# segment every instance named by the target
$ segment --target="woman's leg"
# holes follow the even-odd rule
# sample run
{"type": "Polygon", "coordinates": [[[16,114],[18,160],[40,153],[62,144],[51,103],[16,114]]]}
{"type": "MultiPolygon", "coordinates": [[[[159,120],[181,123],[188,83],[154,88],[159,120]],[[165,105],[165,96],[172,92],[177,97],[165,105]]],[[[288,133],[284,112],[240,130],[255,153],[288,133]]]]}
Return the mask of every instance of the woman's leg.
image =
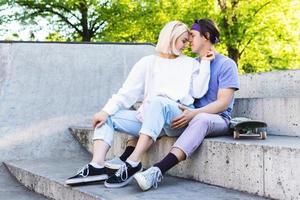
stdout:
{"type": "Polygon", "coordinates": [[[178,103],[174,102],[174,101],[164,97],[154,97],[151,101],[145,113],[144,120],[140,131],[140,135],[136,146],[132,154],[127,159],[136,162],[140,162],[143,154],[145,153],[156,140],[159,135],[164,127],[169,127],[171,123],[172,119],[181,114],[182,111],[178,108],[178,103]]]}
{"type": "Polygon", "coordinates": [[[136,117],[136,111],[128,110],[120,110],[114,115],[110,116],[105,124],[99,128],[96,128],[94,132],[94,152],[92,162],[96,162],[98,164],[103,166],[107,152],[112,144],[114,132],[117,131],[124,132],[129,134],[134,137],[138,137],[139,133],[139,131],[141,128],[141,124],[136,117]]]}
{"type": "Polygon", "coordinates": [[[113,139],[114,131],[116,130],[124,132],[129,133],[134,136],[138,136],[140,128],[141,128],[141,124],[136,117],[136,111],[126,110],[121,110],[114,115],[109,117],[106,123],[100,127],[95,129],[94,134],[94,146],[93,150],[94,154],[91,162],[84,167],[74,176],[70,178],[65,182],[70,185],[74,184],[105,180],[108,178],[110,171],[104,167],[104,161],[107,153],[112,143],[113,139]]]}

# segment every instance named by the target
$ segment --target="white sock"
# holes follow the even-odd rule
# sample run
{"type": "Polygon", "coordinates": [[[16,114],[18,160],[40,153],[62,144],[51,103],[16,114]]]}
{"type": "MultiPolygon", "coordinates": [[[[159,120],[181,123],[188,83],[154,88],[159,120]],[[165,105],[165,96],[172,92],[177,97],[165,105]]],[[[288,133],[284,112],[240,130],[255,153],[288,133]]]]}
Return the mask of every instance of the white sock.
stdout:
{"type": "Polygon", "coordinates": [[[125,161],[128,163],[133,167],[137,167],[139,163],[140,162],[135,162],[128,159],[125,161]]]}
{"type": "Polygon", "coordinates": [[[98,164],[93,162],[90,162],[89,164],[96,168],[104,168],[104,166],[98,164]]]}

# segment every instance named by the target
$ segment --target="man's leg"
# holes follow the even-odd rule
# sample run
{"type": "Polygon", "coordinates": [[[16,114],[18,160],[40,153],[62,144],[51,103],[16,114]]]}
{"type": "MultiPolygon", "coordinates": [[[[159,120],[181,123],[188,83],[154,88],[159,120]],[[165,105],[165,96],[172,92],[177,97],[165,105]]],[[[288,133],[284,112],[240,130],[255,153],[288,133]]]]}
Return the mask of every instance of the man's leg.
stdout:
{"type": "Polygon", "coordinates": [[[153,185],[157,187],[157,182],[161,181],[162,174],[169,170],[181,161],[185,160],[187,156],[188,157],[200,146],[205,136],[211,135],[212,136],[225,135],[228,131],[228,120],[225,119],[218,115],[212,114],[201,113],[194,117],[191,121],[188,126],[185,130],[180,136],[172,147],[170,151],[161,161],[157,163],[152,167],[145,171],[141,173],[136,174],[135,177],[141,189],[146,190],[150,189],[153,185]]]}
{"type": "Polygon", "coordinates": [[[187,156],[188,157],[200,146],[206,136],[219,136],[228,134],[229,128],[229,120],[225,119],[219,115],[216,114],[200,113],[193,118],[186,129],[183,133],[177,140],[170,151],[179,156],[178,157],[179,161],[185,160],[187,156]],[[182,153],[177,154],[178,150],[182,153]],[[181,154],[184,153],[184,156],[181,154]],[[176,150],[172,150],[175,148],[176,150]]]}
{"type": "Polygon", "coordinates": [[[129,156],[131,155],[135,148],[137,144],[138,138],[130,138],[126,143],[126,147],[124,151],[120,157],[120,160],[125,161],[126,161],[129,156]]]}

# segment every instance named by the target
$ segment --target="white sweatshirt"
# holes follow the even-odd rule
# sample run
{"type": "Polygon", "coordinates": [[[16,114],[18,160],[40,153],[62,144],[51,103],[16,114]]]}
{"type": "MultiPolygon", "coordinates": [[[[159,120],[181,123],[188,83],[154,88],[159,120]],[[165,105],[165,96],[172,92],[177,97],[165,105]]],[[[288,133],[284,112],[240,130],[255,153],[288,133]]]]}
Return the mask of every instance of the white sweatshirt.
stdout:
{"type": "Polygon", "coordinates": [[[185,105],[191,105],[195,98],[200,98],[207,93],[210,76],[210,61],[202,60],[201,64],[193,58],[182,55],[174,59],[163,58],[157,55],[149,55],[151,56],[146,56],[139,60],[133,67],[126,80],[118,92],[111,97],[102,110],[112,115],[121,109],[130,108],[138,100],[143,99],[143,104],[147,101],[156,96],[164,96],[185,105]]]}

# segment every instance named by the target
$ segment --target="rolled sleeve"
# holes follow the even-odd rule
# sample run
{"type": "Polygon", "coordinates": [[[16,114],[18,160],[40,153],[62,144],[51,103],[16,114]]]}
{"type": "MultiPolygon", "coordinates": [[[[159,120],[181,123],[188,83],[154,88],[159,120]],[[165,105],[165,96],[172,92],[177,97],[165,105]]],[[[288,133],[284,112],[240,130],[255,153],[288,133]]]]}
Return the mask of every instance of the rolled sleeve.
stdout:
{"type": "Polygon", "coordinates": [[[237,65],[236,64],[233,60],[229,59],[223,63],[218,79],[219,83],[219,88],[221,89],[232,88],[236,90],[239,90],[238,71],[237,65]]]}

